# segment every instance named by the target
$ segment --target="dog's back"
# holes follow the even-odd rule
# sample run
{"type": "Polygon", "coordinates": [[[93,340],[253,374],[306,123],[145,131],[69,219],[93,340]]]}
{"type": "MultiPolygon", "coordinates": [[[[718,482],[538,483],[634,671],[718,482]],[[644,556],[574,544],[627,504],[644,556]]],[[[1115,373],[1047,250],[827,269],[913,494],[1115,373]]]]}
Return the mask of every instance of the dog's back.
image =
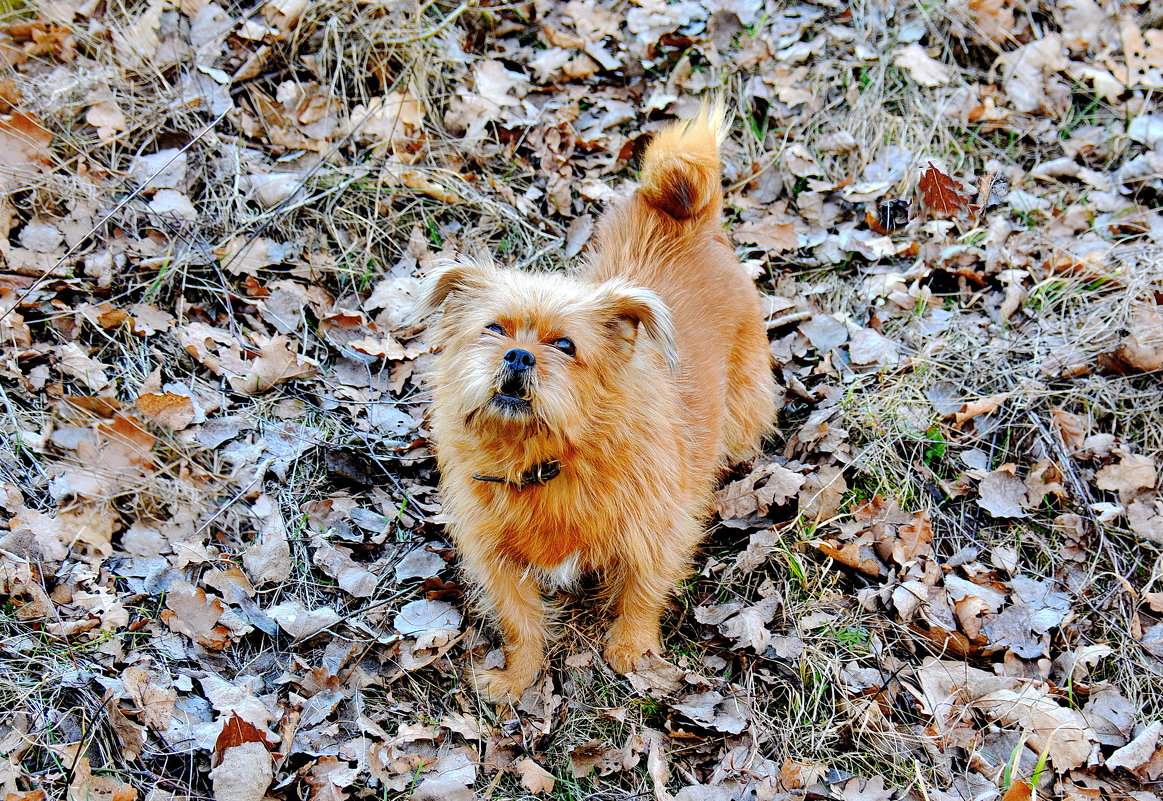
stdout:
{"type": "Polygon", "coordinates": [[[672,309],[680,364],[679,383],[685,405],[690,409],[691,430],[699,456],[723,465],[749,457],[757,450],[761,437],[772,429],[774,417],[774,386],[763,314],[754,283],[744,272],[721,226],[722,197],[719,146],[724,133],[722,104],[706,105],[692,121],[674,124],[657,134],[644,153],[640,188],[607,212],[597,233],[595,254],[584,275],[596,281],[618,276],[656,291],[672,309]]]}

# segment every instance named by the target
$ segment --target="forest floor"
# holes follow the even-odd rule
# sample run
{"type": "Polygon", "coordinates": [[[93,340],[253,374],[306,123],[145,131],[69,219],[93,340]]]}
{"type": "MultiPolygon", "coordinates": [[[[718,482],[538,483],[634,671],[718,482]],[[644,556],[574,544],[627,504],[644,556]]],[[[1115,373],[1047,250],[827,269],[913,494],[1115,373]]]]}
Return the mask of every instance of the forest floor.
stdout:
{"type": "Polygon", "coordinates": [[[1163,765],[1163,509],[1158,490],[1163,441],[1163,111],[1163,19],[1158,4],[1085,0],[764,4],[758,0],[517,3],[145,0],[0,1],[0,709],[0,796],[10,801],[562,798],[702,801],[808,799],[1159,798],[1163,765]],[[568,596],[546,674],[518,705],[487,707],[463,683],[468,663],[496,658],[497,639],[468,605],[443,528],[425,412],[432,351],[411,312],[420,278],[435,257],[487,247],[502,264],[557,270],[581,257],[606,200],[629,187],[644,142],[711,92],[726,95],[732,129],[724,148],[727,231],[764,296],[783,411],[765,455],[726,476],[697,566],[663,619],[668,661],[623,678],[601,661],[602,617],[568,596]]]}

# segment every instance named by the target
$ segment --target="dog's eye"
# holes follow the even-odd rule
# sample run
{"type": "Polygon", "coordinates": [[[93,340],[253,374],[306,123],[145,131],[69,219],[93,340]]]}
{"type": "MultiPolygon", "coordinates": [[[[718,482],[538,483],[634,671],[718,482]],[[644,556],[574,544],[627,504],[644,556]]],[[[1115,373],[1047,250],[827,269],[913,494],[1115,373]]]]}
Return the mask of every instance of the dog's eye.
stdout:
{"type": "Polygon", "coordinates": [[[485,330],[493,333],[500,334],[504,334],[504,329],[500,324],[496,323],[492,323],[486,326],[485,325],[485,330]]]}
{"type": "Polygon", "coordinates": [[[575,344],[569,338],[560,338],[551,343],[554,347],[560,350],[568,356],[574,356],[576,352],[575,344]]]}

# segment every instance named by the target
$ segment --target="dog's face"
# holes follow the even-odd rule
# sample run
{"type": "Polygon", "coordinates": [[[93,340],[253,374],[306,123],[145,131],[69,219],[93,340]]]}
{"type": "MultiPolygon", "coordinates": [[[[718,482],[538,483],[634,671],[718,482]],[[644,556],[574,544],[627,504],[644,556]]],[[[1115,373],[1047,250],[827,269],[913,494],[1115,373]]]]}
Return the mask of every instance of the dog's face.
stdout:
{"type": "Polygon", "coordinates": [[[596,285],[553,274],[532,274],[477,262],[452,262],[436,269],[426,283],[424,305],[445,310],[436,332],[437,344],[442,348],[437,377],[438,402],[455,405],[457,417],[470,429],[500,428],[517,437],[549,433],[573,441],[585,436],[586,428],[618,410],[626,394],[624,386],[632,363],[648,362],[665,370],[674,359],[673,335],[668,308],[654,293],[617,280],[596,285]]]}

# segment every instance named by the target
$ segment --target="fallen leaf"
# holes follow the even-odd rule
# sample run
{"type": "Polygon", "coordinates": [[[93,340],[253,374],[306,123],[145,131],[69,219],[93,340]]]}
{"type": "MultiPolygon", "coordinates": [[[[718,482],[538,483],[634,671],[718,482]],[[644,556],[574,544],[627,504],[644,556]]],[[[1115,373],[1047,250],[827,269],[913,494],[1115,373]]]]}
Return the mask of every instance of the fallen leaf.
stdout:
{"type": "Polygon", "coordinates": [[[1024,483],[1008,470],[1000,469],[989,473],[980,481],[977,503],[994,518],[1023,518],[1028,516],[1023,506],[1026,501],[1026,488],[1024,483]]]}
{"type": "Polygon", "coordinates": [[[262,801],[274,778],[272,757],[270,752],[262,742],[245,742],[225,750],[220,764],[209,773],[213,787],[215,801],[262,801]]]}
{"type": "Polygon", "coordinates": [[[1130,498],[1141,490],[1153,489],[1158,479],[1156,467],[1153,459],[1149,456],[1133,454],[1125,454],[1118,463],[1108,465],[1099,470],[1096,475],[1097,486],[1104,490],[1117,491],[1121,497],[1130,498]]]}
{"type": "Polygon", "coordinates": [[[50,163],[50,150],[53,134],[45,128],[32,116],[19,110],[13,110],[11,114],[0,115],[0,189],[24,183],[50,163]]]}
{"type": "Polygon", "coordinates": [[[922,175],[918,185],[923,205],[935,216],[941,218],[951,218],[967,208],[968,203],[963,185],[938,169],[931,161],[922,175]]]}
{"type": "Polygon", "coordinates": [[[138,396],[135,405],[147,418],[167,428],[177,431],[184,429],[190,425],[195,420],[195,411],[193,402],[190,397],[169,392],[147,393],[138,396]]]}
{"type": "Polygon", "coordinates": [[[221,764],[226,751],[231,748],[247,743],[254,742],[260,743],[269,748],[272,744],[267,734],[242,718],[236,713],[231,713],[230,717],[223,722],[222,728],[215,742],[213,750],[213,765],[221,764]]]}
{"type": "Polygon", "coordinates": [[[795,249],[799,243],[793,219],[786,212],[787,201],[784,201],[763,218],[736,226],[733,230],[734,237],[738,242],[752,243],[763,249],[776,254],[795,249]]]}
{"type": "Polygon", "coordinates": [[[207,595],[205,591],[185,581],[178,581],[170,586],[165,599],[166,609],[162,611],[161,618],[173,631],[188,637],[204,647],[214,650],[223,650],[230,643],[230,631],[218,623],[226,609],[221,599],[207,595]]]}
{"type": "Polygon", "coordinates": [[[296,641],[304,640],[341,621],[340,615],[330,607],[324,606],[309,610],[300,601],[288,601],[266,609],[267,615],[273,620],[289,635],[296,641]]]}
{"type": "Polygon", "coordinates": [[[293,379],[309,377],[316,374],[317,368],[313,361],[300,356],[289,348],[289,339],[281,334],[277,334],[261,346],[258,356],[252,359],[244,359],[238,349],[234,348],[221,354],[220,363],[233,390],[240,393],[253,394],[264,392],[279,384],[293,379]]]}
{"type": "Polygon", "coordinates": [[[546,769],[529,757],[526,757],[516,763],[514,768],[519,775],[522,786],[527,790],[535,794],[545,794],[553,792],[555,785],[555,778],[546,769]]]}
{"type": "Polygon", "coordinates": [[[719,692],[714,690],[686,696],[672,704],[672,708],[699,726],[731,734],[740,734],[746,726],[748,715],[746,708],[737,698],[726,698],[719,692]]]}
{"type": "Polygon", "coordinates": [[[951,79],[950,69],[945,65],[929,56],[925,49],[917,44],[911,44],[901,48],[894,54],[893,61],[894,65],[908,70],[912,78],[922,86],[933,87],[948,84],[951,79]]]}
{"type": "Polygon", "coordinates": [[[1001,393],[963,404],[954,415],[955,425],[960,426],[965,422],[978,416],[996,411],[1009,397],[1009,393],[1001,393]]]}
{"type": "Polygon", "coordinates": [[[1105,764],[1108,770],[1115,771],[1120,767],[1136,773],[1151,761],[1155,754],[1160,737],[1163,732],[1163,722],[1153,721],[1142,730],[1131,742],[1115,751],[1107,758],[1105,764]]]}
{"type": "Polygon", "coordinates": [[[419,649],[440,646],[459,630],[462,619],[460,612],[446,601],[417,600],[404,605],[393,620],[393,627],[402,635],[416,638],[419,649]]]}

